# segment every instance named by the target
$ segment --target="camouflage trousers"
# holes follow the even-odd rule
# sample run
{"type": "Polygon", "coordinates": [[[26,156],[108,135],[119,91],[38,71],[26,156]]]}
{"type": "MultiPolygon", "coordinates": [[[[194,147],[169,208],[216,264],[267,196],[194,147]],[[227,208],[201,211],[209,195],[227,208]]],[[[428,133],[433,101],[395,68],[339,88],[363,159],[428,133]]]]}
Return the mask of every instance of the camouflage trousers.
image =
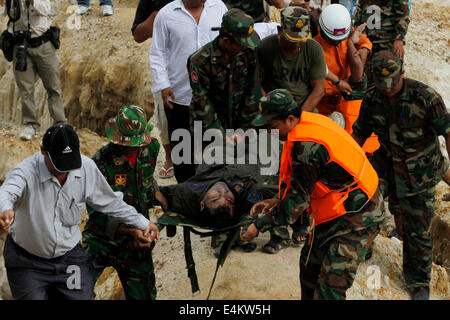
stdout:
{"type": "Polygon", "coordinates": [[[433,256],[433,240],[430,231],[431,221],[434,215],[435,197],[435,186],[417,195],[404,198],[397,198],[394,193],[389,196],[389,208],[395,219],[398,231],[403,240],[403,270],[405,281],[409,288],[426,287],[430,285],[433,256]]]}
{"type": "Polygon", "coordinates": [[[380,230],[380,225],[385,221],[383,198],[379,189],[370,200],[359,212],[352,212],[316,226],[311,236],[311,244],[308,239],[302,250],[300,258],[300,282],[302,299],[325,299],[342,300],[346,298],[346,292],[353,284],[359,264],[365,261],[366,254],[380,230]]]}
{"type": "Polygon", "coordinates": [[[324,300],[344,300],[346,297],[346,292],[352,285],[356,275],[357,269],[360,263],[364,262],[367,251],[373,242],[380,229],[378,223],[370,227],[338,236],[333,238],[321,245],[319,241],[312,241],[311,245],[305,244],[302,250],[300,258],[300,272],[301,300],[319,299],[324,300]]]}
{"type": "Polygon", "coordinates": [[[132,239],[126,239],[118,246],[111,242],[106,241],[86,232],[83,235],[83,248],[90,258],[94,281],[95,283],[103,271],[107,267],[113,267],[117,272],[121,282],[127,300],[156,300],[156,294],[155,277],[152,256],[152,251],[154,244],[149,248],[139,248],[132,239]]]}

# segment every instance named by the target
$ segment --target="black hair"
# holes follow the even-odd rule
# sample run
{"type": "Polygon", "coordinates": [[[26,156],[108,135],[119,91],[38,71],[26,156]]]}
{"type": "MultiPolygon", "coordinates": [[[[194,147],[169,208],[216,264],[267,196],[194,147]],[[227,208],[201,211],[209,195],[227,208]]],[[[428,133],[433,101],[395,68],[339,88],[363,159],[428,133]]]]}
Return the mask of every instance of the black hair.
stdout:
{"type": "Polygon", "coordinates": [[[231,210],[228,206],[224,205],[217,208],[212,211],[210,208],[205,205],[204,209],[200,212],[202,217],[201,221],[205,226],[219,228],[223,228],[231,225],[233,221],[233,218],[231,214],[231,210]]]}

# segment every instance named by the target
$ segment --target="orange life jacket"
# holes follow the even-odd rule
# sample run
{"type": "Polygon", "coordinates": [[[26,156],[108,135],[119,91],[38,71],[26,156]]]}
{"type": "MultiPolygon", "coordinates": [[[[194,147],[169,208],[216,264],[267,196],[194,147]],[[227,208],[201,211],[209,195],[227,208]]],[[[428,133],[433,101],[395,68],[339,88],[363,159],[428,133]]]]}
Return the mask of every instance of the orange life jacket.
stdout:
{"type": "Polygon", "coordinates": [[[378,177],[376,172],[365,155],[365,153],[357,143],[343,128],[327,117],[310,112],[302,111],[300,122],[288,133],[287,141],[284,143],[281,161],[279,179],[279,189],[281,194],[281,186],[284,181],[287,185],[283,196],[279,195],[281,199],[285,197],[287,191],[291,188],[292,160],[291,152],[295,141],[312,141],[320,144],[326,147],[330,157],[329,163],[334,162],[338,164],[352,176],[354,177],[354,182],[338,190],[331,190],[321,182],[317,182],[313,191],[308,212],[313,215],[315,226],[344,215],[346,212],[343,202],[347,199],[350,192],[359,188],[371,199],[375,193],[378,185],[378,177]]]}

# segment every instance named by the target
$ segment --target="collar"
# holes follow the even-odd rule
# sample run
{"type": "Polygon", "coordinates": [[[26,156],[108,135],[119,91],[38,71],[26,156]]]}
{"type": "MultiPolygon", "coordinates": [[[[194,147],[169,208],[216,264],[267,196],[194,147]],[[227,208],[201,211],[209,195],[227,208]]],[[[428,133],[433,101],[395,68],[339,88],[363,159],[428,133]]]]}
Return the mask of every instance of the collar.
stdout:
{"type": "MultiPolygon", "coordinates": [[[[108,152],[114,158],[119,158],[126,159],[126,156],[119,150],[118,145],[111,142],[107,145],[109,149],[108,152]]],[[[149,144],[153,143],[151,141],[148,145],[142,146],[138,148],[137,149],[137,160],[138,160],[143,157],[145,151],[149,144]]]]}
{"type": "Polygon", "coordinates": [[[406,101],[410,101],[409,95],[407,94],[408,88],[409,78],[408,80],[405,76],[403,79],[403,81],[402,90],[397,98],[397,102],[401,101],[402,100],[406,101]]]}
{"type": "Polygon", "coordinates": [[[214,64],[218,64],[227,65],[230,63],[227,61],[225,61],[224,57],[219,47],[219,38],[218,36],[213,40],[211,48],[211,63],[214,64]]]}
{"type": "MultiPolygon", "coordinates": [[[[187,10],[182,0],[176,0],[173,2],[174,4],[173,10],[179,9],[183,9],[187,10]]],[[[207,0],[204,5],[204,8],[214,6],[215,4],[211,1],[209,1],[207,0]]]]}
{"type": "Polygon", "coordinates": [[[46,182],[46,181],[51,179],[53,176],[45,164],[45,160],[43,155],[41,154],[39,154],[39,171],[40,181],[41,183],[46,182]]]}
{"type": "MultiPolygon", "coordinates": [[[[39,174],[40,182],[43,183],[53,178],[57,179],[56,178],[48,169],[45,163],[44,155],[40,154],[39,155],[39,164],[38,162],[39,170],[39,174]]],[[[81,170],[79,169],[75,169],[77,170],[72,170],[68,172],[67,181],[74,179],[71,177],[77,177],[81,178],[81,170]]]]}

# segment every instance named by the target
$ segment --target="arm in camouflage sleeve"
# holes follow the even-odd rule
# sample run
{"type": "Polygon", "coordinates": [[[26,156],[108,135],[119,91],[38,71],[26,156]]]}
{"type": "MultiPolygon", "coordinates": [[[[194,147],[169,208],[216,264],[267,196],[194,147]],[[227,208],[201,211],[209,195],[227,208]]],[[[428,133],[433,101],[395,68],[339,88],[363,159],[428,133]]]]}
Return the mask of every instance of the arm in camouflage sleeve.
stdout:
{"type": "Polygon", "coordinates": [[[353,131],[352,136],[359,145],[363,146],[366,140],[369,138],[373,131],[373,128],[369,122],[370,118],[369,109],[370,111],[369,94],[366,94],[361,105],[359,116],[353,125],[352,129],[353,131]]]}
{"type": "Polygon", "coordinates": [[[259,107],[259,101],[262,96],[262,89],[261,84],[260,69],[258,59],[256,54],[254,50],[252,50],[249,60],[248,67],[248,73],[249,77],[248,81],[248,85],[245,90],[245,107],[240,113],[240,124],[242,128],[246,129],[251,127],[251,122],[258,116],[259,112],[258,105],[259,107]]]}
{"type": "MultiPolygon", "coordinates": [[[[304,211],[309,207],[311,195],[314,189],[316,182],[319,181],[321,169],[325,166],[329,159],[329,156],[326,148],[316,143],[311,142],[305,144],[299,143],[295,143],[293,150],[292,172],[291,183],[292,188],[287,192],[285,198],[271,211],[269,215],[265,215],[257,219],[255,223],[256,228],[262,232],[266,231],[273,226],[277,226],[293,224],[304,211]],[[298,149],[305,147],[303,152],[298,149]]],[[[282,195],[285,190],[281,190],[282,195]]]]}
{"type": "Polygon", "coordinates": [[[188,58],[187,67],[188,68],[190,85],[192,89],[192,98],[190,107],[192,112],[192,121],[202,121],[202,126],[204,130],[213,128],[218,129],[222,132],[223,136],[225,136],[225,132],[216,113],[212,102],[209,98],[210,90],[210,80],[208,74],[200,67],[191,62],[191,58],[188,58]]]}
{"type": "Polygon", "coordinates": [[[396,21],[395,26],[396,33],[395,40],[404,40],[405,37],[407,32],[410,20],[409,15],[409,9],[408,0],[394,0],[393,3],[396,21]]]}

